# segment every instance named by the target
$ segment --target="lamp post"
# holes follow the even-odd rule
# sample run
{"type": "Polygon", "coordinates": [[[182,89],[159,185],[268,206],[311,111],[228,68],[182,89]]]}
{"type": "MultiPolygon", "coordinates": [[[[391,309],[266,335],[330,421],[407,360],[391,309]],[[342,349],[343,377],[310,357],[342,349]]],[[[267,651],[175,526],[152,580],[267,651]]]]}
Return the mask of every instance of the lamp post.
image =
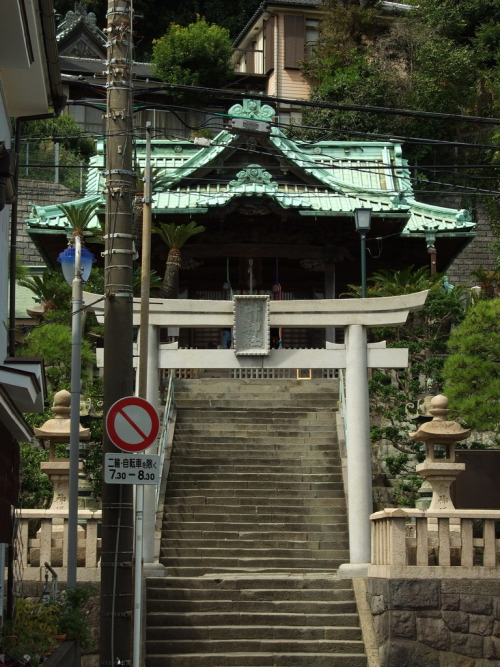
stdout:
{"type": "Polygon", "coordinates": [[[73,244],[60,254],[58,258],[66,281],[72,288],[72,340],[71,369],[71,391],[69,471],[68,547],[67,560],[67,587],[73,590],[76,586],[77,558],[78,500],[79,446],[80,438],[80,423],[81,361],[81,315],[83,302],[82,289],[82,282],[88,279],[92,265],[96,261],[94,255],[82,246],[82,232],[74,232],[73,237],[73,244]]]}
{"type": "Polygon", "coordinates": [[[366,234],[371,228],[371,218],[372,208],[354,208],[354,214],[356,230],[359,232],[361,240],[361,273],[362,297],[366,298],[366,234]]]}

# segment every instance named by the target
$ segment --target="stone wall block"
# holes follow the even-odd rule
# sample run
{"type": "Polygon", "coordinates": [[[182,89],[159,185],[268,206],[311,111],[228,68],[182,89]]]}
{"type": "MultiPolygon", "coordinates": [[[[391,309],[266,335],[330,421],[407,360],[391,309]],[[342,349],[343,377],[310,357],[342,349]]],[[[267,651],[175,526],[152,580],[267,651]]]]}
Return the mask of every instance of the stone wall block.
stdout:
{"type": "Polygon", "coordinates": [[[474,614],[492,615],[492,598],[488,596],[472,595],[465,594],[461,596],[461,602],[460,609],[462,611],[474,614]]]}
{"type": "Polygon", "coordinates": [[[460,611],[460,594],[445,594],[441,593],[441,609],[448,611],[460,611]]]}
{"type": "MultiPolygon", "coordinates": [[[[440,667],[478,667],[477,661],[473,658],[468,657],[460,655],[456,653],[450,652],[443,652],[440,656],[440,667]]],[[[489,667],[493,667],[490,664],[489,667]]]]}
{"type": "Polygon", "coordinates": [[[380,657],[381,663],[385,667],[440,667],[440,663],[439,652],[427,646],[411,641],[400,640],[392,642],[382,648],[380,657]]]}
{"type": "Polygon", "coordinates": [[[484,646],[483,650],[485,659],[500,659],[500,639],[496,637],[485,637],[483,646],[484,646]]]}
{"type": "Polygon", "coordinates": [[[390,615],[387,613],[383,614],[379,614],[373,617],[373,626],[374,630],[379,646],[383,645],[389,638],[390,634],[390,615]]]}
{"type": "Polygon", "coordinates": [[[442,595],[453,594],[496,597],[500,598],[500,578],[493,578],[495,571],[492,571],[492,578],[484,579],[443,579],[441,582],[441,591],[442,595]]]}
{"type": "Polygon", "coordinates": [[[493,631],[494,621],[492,616],[469,614],[469,632],[473,634],[487,636],[491,635],[493,631]]]}
{"type": "Polygon", "coordinates": [[[384,597],[383,595],[374,595],[369,602],[371,611],[374,615],[380,614],[384,612],[387,608],[384,597]]]}
{"type": "Polygon", "coordinates": [[[500,637],[500,621],[494,619],[494,622],[492,634],[497,637],[500,637]]]}
{"type": "Polygon", "coordinates": [[[494,598],[492,602],[493,611],[493,615],[495,619],[500,621],[500,598],[494,598]]]}
{"type": "Polygon", "coordinates": [[[441,651],[449,649],[450,643],[450,632],[447,628],[442,618],[428,617],[418,617],[416,621],[417,637],[418,641],[441,651]]]}
{"type": "Polygon", "coordinates": [[[439,605],[439,581],[427,580],[391,580],[391,608],[396,609],[413,609],[417,610],[422,609],[436,609],[439,605]]]}
{"type": "Polygon", "coordinates": [[[450,650],[460,654],[476,658],[481,658],[483,655],[483,637],[478,635],[455,633],[450,633],[450,650]]]}
{"type": "Polygon", "coordinates": [[[391,616],[392,620],[391,625],[391,637],[397,637],[415,640],[416,638],[416,618],[414,612],[394,611],[391,616]]]}
{"type": "Polygon", "coordinates": [[[449,611],[443,610],[442,616],[445,623],[448,629],[452,632],[458,632],[467,633],[469,630],[469,615],[464,612],[453,611],[449,611]]]}

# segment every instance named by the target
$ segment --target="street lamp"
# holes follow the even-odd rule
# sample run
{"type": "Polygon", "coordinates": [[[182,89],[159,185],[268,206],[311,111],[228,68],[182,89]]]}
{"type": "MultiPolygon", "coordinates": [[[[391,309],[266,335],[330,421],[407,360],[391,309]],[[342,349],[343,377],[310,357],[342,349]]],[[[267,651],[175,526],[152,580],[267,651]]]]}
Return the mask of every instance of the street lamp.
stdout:
{"type": "Polygon", "coordinates": [[[88,279],[92,265],[96,260],[93,254],[82,246],[82,232],[74,232],[73,237],[73,246],[69,247],[59,255],[58,260],[61,264],[64,276],[67,282],[72,288],[72,340],[71,369],[71,400],[70,423],[69,478],[68,542],[67,565],[67,588],[72,589],[76,588],[77,559],[78,501],[79,445],[80,439],[80,422],[81,362],[81,315],[83,303],[82,282],[88,279]]]}
{"type": "Polygon", "coordinates": [[[366,298],[366,234],[371,228],[371,220],[372,208],[354,208],[354,214],[356,230],[359,232],[361,240],[361,273],[362,293],[362,297],[366,298]]]}

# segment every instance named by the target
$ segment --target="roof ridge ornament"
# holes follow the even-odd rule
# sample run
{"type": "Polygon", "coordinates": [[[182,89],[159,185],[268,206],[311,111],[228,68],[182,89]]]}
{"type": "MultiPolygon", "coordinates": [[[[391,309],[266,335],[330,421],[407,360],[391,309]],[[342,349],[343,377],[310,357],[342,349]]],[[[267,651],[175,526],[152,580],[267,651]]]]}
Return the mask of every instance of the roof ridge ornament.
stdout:
{"type": "Polygon", "coordinates": [[[229,109],[228,114],[230,116],[258,120],[266,122],[270,122],[276,115],[275,109],[266,104],[262,105],[261,101],[252,99],[243,99],[243,103],[234,105],[229,109]]]}
{"type": "Polygon", "coordinates": [[[276,182],[273,182],[272,175],[259,164],[251,164],[245,169],[237,173],[236,180],[230,181],[228,185],[230,189],[237,189],[245,186],[249,184],[256,184],[265,186],[270,189],[277,190],[279,186],[276,182]]]}

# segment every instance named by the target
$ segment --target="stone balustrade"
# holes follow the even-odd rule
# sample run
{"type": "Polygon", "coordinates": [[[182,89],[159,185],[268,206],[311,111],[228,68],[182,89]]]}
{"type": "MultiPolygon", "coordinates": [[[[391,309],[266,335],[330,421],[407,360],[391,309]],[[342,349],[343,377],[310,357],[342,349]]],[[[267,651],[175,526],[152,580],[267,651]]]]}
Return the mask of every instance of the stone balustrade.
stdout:
{"type": "Polygon", "coordinates": [[[406,508],[389,508],[371,515],[372,529],[372,557],[368,575],[374,577],[409,578],[451,578],[474,577],[485,578],[494,576],[494,570],[497,566],[497,555],[500,551],[500,540],[496,538],[496,522],[500,520],[500,510],[459,510],[435,511],[406,508]]]}
{"type": "MultiPolygon", "coordinates": [[[[49,563],[57,573],[61,581],[66,581],[68,521],[68,512],[63,510],[55,510],[32,509],[23,511],[20,520],[19,533],[20,543],[18,556],[22,562],[23,570],[23,579],[29,581],[43,581],[45,576],[45,562],[49,563]]],[[[98,581],[100,577],[100,546],[99,527],[102,511],[78,510],[77,577],[78,581],[98,581]]]]}

